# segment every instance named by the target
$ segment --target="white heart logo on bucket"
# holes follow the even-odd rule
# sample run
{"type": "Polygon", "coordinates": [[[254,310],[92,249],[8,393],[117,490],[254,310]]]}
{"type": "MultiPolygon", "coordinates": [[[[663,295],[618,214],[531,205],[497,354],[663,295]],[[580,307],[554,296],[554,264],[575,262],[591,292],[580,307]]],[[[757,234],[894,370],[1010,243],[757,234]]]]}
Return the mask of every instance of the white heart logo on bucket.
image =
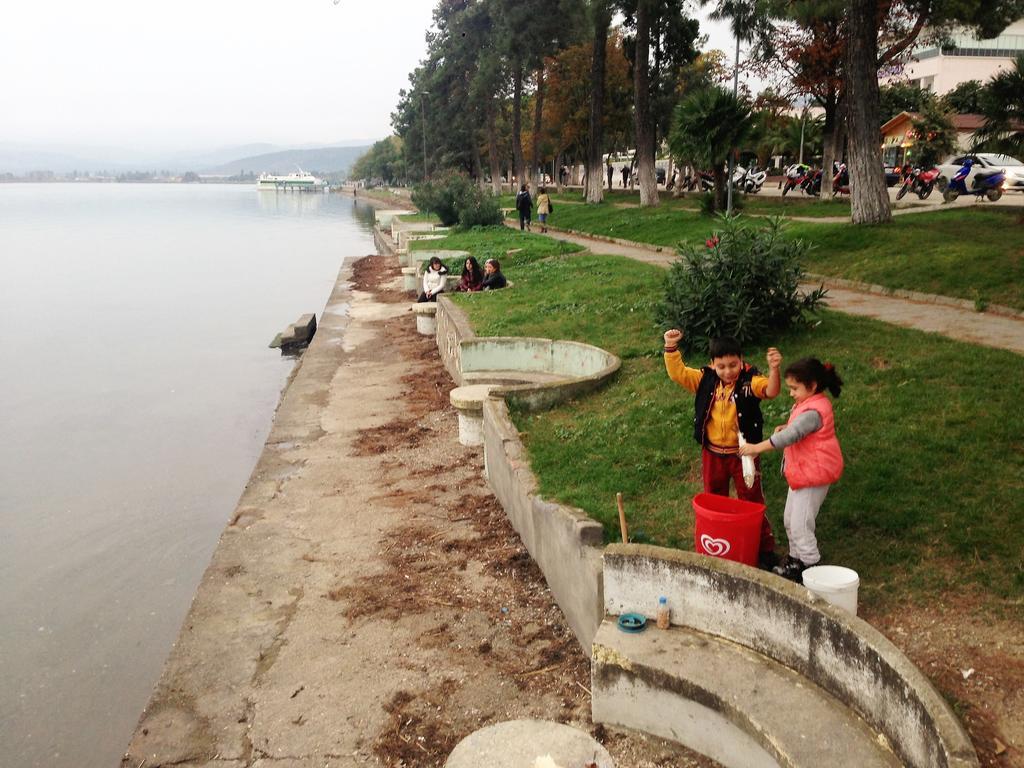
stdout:
{"type": "Polygon", "coordinates": [[[700,538],[700,543],[706,554],[717,557],[721,557],[727,554],[731,548],[731,543],[727,540],[714,538],[706,534],[702,534],[700,538]]]}

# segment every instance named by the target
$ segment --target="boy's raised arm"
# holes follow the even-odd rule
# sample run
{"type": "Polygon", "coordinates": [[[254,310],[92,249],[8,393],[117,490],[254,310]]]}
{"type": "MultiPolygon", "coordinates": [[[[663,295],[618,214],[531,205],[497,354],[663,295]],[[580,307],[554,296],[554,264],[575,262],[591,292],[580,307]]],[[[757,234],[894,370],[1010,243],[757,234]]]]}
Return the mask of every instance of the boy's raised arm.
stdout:
{"type": "Polygon", "coordinates": [[[664,360],[669,377],[678,384],[692,392],[696,392],[703,375],[702,371],[687,367],[677,346],[682,339],[682,334],[678,329],[673,329],[664,333],[664,360]]]}
{"type": "Polygon", "coordinates": [[[783,359],[781,354],[777,348],[769,347],[767,354],[767,360],[769,369],[768,384],[765,393],[765,399],[772,399],[778,395],[781,389],[780,367],[783,359]]]}

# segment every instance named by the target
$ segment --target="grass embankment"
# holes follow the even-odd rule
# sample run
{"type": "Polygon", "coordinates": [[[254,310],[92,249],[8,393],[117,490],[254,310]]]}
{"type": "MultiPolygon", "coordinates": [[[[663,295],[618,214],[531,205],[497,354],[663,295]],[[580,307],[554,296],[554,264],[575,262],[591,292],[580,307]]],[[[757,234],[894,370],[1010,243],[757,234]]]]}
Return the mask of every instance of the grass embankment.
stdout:
{"type": "MultiPolygon", "coordinates": [[[[805,267],[810,271],[902,289],[921,291],[975,301],[980,307],[993,303],[1024,310],[1024,231],[1018,211],[990,208],[951,209],[896,217],[888,225],[858,226],[835,223],[789,222],[788,236],[804,238],[814,245],[805,267]]],[[[703,241],[719,223],[692,210],[670,205],[641,209],[604,204],[595,206],[563,205],[550,220],[553,225],[583,232],[666,246],[703,241]]],[[[821,203],[821,208],[848,207],[844,202],[821,203]]],[[[814,207],[818,205],[804,201],[799,205],[814,207]]],[[[795,208],[784,209],[795,216],[795,208]]]]}
{"type": "MultiPolygon", "coordinates": [[[[456,230],[446,238],[437,240],[415,240],[410,243],[412,250],[458,250],[467,251],[477,258],[482,267],[486,259],[493,258],[498,260],[506,277],[514,282],[518,279],[517,270],[522,266],[553,255],[574,253],[583,250],[580,246],[555,240],[538,234],[522,233],[503,227],[456,230]]],[[[463,267],[462,259],[456,258],[445,261],[449,271],[460,275],[463,267]]]]}
{"type": "Polygon", "coordinates": [[[400,221],[407,222],[430,222],[440,224],[440,221],[436,214],[429,212],[414,212],[409,213],[405,213],[397,217],[400,221]]]}
{"type": "MultiPolygon", "coordinates": [[[[825,560],[850,565],[863,574],[862,598],[876,608],[885,600],[918,599],[950,588],[977,587],[990,598],[1012,598],[1024,587],[1024,518],[1020,513],[1024,455],[1024,421],[1014,383],[1024,379],[1024,358],[867,320],[826,312],[815,329],[774,338],[788,361],[812,353],[834,362],[847,384],[836,405],[838,428],[847,462],[846,476],[830,493],[817,523],[825,560]]],[[[700,450],[692,438],[693,397],[666,378],[660,352],[660,333],[652,314],[662,295],[663,270],[621,258],[584,254],[523,261],[513,273],[515,290],[458,297],[480,335],[525,335],[578,340],[604,347],[624,359],[619,377],[600,392],[544,413],[515,415],[544,495],[582,508],[604,524],[609,539],[617,533],[614,493],[624,492],[632,530],[639,540],[692,550],[691,496],[700,490],[700,450]]],[[[776,454],[764,458],[765,489],[771,520],[782,542],[785,537],[782,516],[786,490],[776,454]]],[[[482,232],[436,241],[446,247],[505,249],[511,242],[528,243],[537,239],[514,232],[482,232]],[[461,238],[479,238],[476,246],[461,238]]],[[[767,428],[784,422],[791,403],[785,395],[764,404],[767,428]]],[[[764,347],[749,349],[749,358],[763,365],[764,347]]],[[[1007,604],[1019,612],[1019,601],[1007,604]]]]}

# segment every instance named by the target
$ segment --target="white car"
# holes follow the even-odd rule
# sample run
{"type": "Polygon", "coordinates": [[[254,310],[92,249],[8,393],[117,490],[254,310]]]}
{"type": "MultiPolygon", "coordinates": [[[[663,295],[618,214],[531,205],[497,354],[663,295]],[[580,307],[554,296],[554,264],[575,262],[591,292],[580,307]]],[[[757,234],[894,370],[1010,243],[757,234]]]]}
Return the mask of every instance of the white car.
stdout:
{"type": "Polygon", "coordinates": [[[967,189],[971,188],[975,174],[979,172],[990,173],[997,170],[1004,170],[1006,175],[1005,191],[1024,192],[1024,163],[1008,155],[987,153],[976,153],[959,155],[949,159],[941,165],[937,166],[940,172],[938,183],[939,188],[943,189],[948,181],[953,178],[963,165],[965,159],[970,158],[974,162],[966,181],[967,189]]]}

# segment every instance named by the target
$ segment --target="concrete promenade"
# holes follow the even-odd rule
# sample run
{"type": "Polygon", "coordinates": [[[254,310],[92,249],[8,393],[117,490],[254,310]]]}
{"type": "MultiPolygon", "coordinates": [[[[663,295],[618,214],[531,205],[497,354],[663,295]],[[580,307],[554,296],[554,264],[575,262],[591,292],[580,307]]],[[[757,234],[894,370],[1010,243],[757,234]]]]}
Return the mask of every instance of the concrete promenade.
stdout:
{"type": "MultiPolygon", "coordinates": [[[[178,638],[121,763],[122,768],[268,768],[323,768],[327,766],[440,766],[459,740],[482,727],[513,718],[556,720],[590,731],[589,665],[539,573],[484,481],[481,452],[458,444],[456,417],[447,401],[452,382],[440,362],[434,338],[418,336],[395,259],[373,255],[342,274],[316,334],[282,398],[264,451],[212,558],[178,638]]],[[[670,744],[609,729],[597,732],[618,765],[645,768],[663,764],[691,768],[711,765],[670,744]]]]}

